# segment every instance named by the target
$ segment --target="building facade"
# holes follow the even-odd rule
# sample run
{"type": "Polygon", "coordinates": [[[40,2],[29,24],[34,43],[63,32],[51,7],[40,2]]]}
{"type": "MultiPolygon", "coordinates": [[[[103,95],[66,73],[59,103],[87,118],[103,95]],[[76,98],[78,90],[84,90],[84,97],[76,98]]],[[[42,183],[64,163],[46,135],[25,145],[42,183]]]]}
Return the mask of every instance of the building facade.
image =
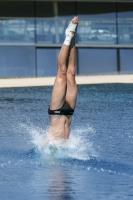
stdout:
{"type": "Polygon", "coordinates": [[[89,74],[108,74],[129,73],[133,73],[133,1],[97,1],[53,1],[13,1],[0,1],[0,77],[24,77],[47,76],[55,76],[57,68],[56,62],[60,47],[64,40],[64,32],[70,20],[73,16],[78,15],[80,20],[79,21],[78,29],[76,39],[77,54],[76,67],[76,73],[80,75],[89,74]]]}

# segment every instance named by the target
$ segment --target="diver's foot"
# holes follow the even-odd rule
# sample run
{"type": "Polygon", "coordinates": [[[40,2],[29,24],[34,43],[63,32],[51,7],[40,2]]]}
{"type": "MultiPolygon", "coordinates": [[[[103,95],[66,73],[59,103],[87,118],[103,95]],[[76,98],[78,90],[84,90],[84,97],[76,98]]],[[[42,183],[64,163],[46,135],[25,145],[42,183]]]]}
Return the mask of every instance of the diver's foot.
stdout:
{"type": "Polygon", "coordinates": [[[78,23],[78,17],[75,17],[71,20],[70,25],[69,23],[67,30],[66,28],[66,32],[71,33],[73,36],[76,31],[78,23]]]}
{"type": "Polygon", "coordinates": [[[69,46],[73,37],[74,36],[77,29],[78,21],[78,17],[74,17],[71,21],[69,25],[68,24],[68,29],[67,27],[65,34],[66,32],[66,38],[64,42],[64,44],[68,45],[69,46]]]}

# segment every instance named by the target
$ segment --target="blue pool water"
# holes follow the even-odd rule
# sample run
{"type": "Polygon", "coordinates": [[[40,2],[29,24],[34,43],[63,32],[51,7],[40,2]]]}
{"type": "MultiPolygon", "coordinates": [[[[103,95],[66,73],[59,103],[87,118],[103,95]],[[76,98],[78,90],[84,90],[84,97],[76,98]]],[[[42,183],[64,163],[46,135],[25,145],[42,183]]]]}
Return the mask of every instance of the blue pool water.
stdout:
{"type": "Polygon", "coordinates": [[[40,145],[46,134],[49,123],[49,119],[47,114],[47,110],[50,100],[52,87],[40,87],[12,88],[0,89],[0,199],[3,200],[45,200],[122,200],[133,200],[133,84],[101,84],[99,85],[82,85],[78,86],[78,95],[77,104],[72,122],[70,139],[64,145],[59,147],[54,155],[50,153],[49,148],[41,149],[40,145]]]}

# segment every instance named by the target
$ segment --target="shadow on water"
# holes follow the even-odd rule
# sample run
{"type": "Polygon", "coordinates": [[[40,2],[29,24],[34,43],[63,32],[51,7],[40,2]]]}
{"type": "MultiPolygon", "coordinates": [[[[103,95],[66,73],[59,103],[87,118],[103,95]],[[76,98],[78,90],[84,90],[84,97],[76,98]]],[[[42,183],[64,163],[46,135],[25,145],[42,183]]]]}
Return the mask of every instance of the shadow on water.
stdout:
{"type": "MultiPolygon", "coordinates": [[[[70,170],[66,164],[65,166],[65,162],[69,160],[65,159],[59,159],[53,154],[45,155],[36,147],[34,147],[24,154],[22,155],[27,158],[27,159],[32,158],[32,163],[36,163],[40,170],[38,170],[34,173],[35,179],[39,177],[40,177],[44,180],[44,184],[41,179],[41,182],[44,187],[45,185],[46,191],[46,198],[50,198],[52,200],[60,200],[58,199],[65,200],[76,200],[75,196],[76,192],[73,186],[74,182],[73,184],[74,181],[71,175],[70,170]],[[38,177],[38,173],[41,173],[41,177],[40,174],[38,177]],[[48,174],[44,177],[43,179],[44,174],[48,174]],[[41,171],[42,169],[42,173],[41,171]]],[[[71,161],[69,164],[71,163],[72,165],[71,161]]]]}
{"type": "Polygon", "coordinates": [[[67,170],[61,167],[59,168],[55,167],[57,168],[52,169],[50,173],[49,172],[49,177],[50,183],[48,188],[48,192],[50,196],[50,199],[57,200],[61,199],[64,200],[74,200],[75,198],[73,197],[74,193],[76,193],[76,190],[75,192],[73,188],[72,186],[72,182],[73,182],[71,177],[67,170]]]}

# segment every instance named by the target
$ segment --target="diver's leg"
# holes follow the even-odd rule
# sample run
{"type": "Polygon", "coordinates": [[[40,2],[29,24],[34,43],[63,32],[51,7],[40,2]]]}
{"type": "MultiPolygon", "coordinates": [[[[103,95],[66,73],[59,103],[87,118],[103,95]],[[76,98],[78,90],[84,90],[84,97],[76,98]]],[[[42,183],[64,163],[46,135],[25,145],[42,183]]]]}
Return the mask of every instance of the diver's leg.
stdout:
{"type": "MultiPolygon", "coordinates": [[[[76,101],[77,95],[77,86],[75,78],[75,62],[76,54],[75,41],[75,37],[74,37],[71,42],[70,51],[68,62],[67,77],[67,85],[66,100],[73,109],[75,108],[76,101]]],[[[77,18],[76,23],[78,23],[78,19],[77,18]]]]}
{"type": "Polygon", "coordinates": [[[56,77],[53,88],[51,100],[50,107],[50,109],[54,110],[55,109],[59,109],[63,104],[65,100],[66,92],[67,81],[66,77],[67,67],[66,62],[67,64],[67,59],[69,51],[69,46],[63,44],[61,48],[60,52],[58,56],[58,69],[56,77]]]}
{"type": "Polygon", "coordinates": [[[73,35],[73,33],[69,31],[71,30],[75,31],[76,26],[74,27],[72,27],[71,22],[68,27],[68,29],[66,29],[66,37],[64,43],[61,48],[58,58],[58,69],[52,93],[51,101],[50,105],[50,109],[54,110],[55,109],[59,109],[64,103],[66,98],[67,82],[67,67],[68,59],[70,51],[70,45],[73,35]]]}

